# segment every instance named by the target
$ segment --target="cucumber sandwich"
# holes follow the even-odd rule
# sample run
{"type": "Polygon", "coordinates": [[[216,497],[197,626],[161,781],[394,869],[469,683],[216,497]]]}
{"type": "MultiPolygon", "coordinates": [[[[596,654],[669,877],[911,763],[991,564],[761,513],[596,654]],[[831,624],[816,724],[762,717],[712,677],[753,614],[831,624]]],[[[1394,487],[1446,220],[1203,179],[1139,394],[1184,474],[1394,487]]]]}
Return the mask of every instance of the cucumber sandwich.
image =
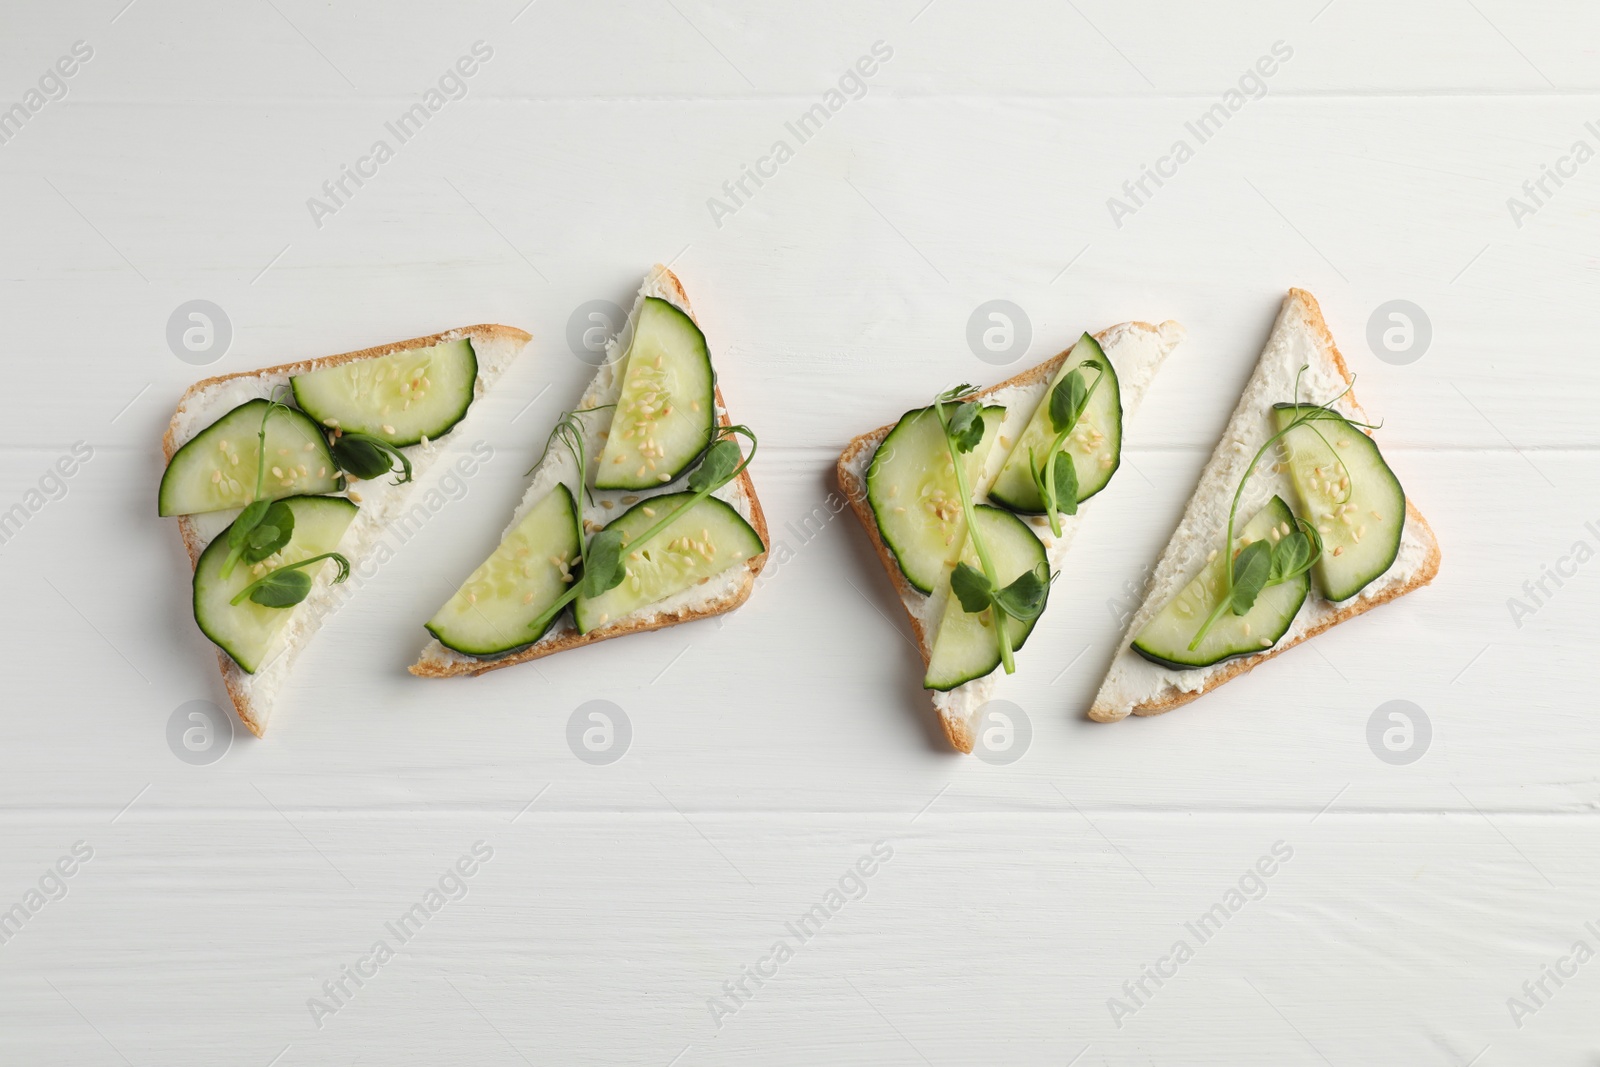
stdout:
{"type": "Polygon", "coordinates": [[[659,265],[645,277],[630,315],[630,327],[609,344],[605,363],[575,409],[561,416],[500,543],[425,624],[432,638],[409,671],[421,677],[472,676],[592,642],[729,612],[747,599],[766,558],[767,528],[747,468],[755,440],[746,427],[731,425],[713,369],[710,351],[676,275],[659,265]]]}
{"type": "Polygon", "coordinates": [[[1070,350],[992,387],[977,391],[965,386],[939,394],[932,405],[907,412],[897,423],[855,438],[839,457],[838,484],[863,524],[907,612],[925,667],[924,680],[950,744],[961,752],[972,752],[979,709],[1000,691],[1000,679],[1018,668],[1018,656],[1052,595],[1051,583],[1081,523],[1088,501],[1107,487],[1120,466],[1124,417],[1135,410],[1165,358],[1184,336],[1182,325],[1170,321],[1158,326],[1130,321],[1081,338],[1070,350]]]}
{"type": "Polygon", "coordinates": [[[1312,295],[1294,288],[1287,294],[1260,359],[1173,535],[1155,568],[1146,598],[1134,616],[1089,713],[1098,722],[1160,713],[1185,704],[1296,644],[1430,582],[1439,570],[1440,547],[1428,523],[1408,498],[1370,433],[1375,428],[1351,393],[1353,379],[1312,295]]]}
{"type": "Polygon", "coordinates": [[[367,557],[386,525],[403,515],[419,481],[444,451],[438,439],[460,433],[474,406],[526,347],[530,335],[506,326],[478,325],[379,347],[200,381],[185,393],[162,441],[167,466],[158,491],[159,514],[175,517],[193,568],[193,610],[198,627],[217,647],[223,681],[240,719],[257,736],[263,734],[296,656],[335,606],[334,586],[367,557]]]}

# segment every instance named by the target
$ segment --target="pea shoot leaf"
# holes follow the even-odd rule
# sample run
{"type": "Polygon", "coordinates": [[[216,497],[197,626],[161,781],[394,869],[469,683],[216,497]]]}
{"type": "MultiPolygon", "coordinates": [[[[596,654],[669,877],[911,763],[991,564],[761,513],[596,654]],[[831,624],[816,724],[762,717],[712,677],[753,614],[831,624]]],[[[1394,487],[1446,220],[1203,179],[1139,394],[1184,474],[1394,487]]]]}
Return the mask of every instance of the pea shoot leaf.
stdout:
{"type": "Polygon", "coordinates": [[[1231,597],[1231,609],[1235,615],[1242,616],[1250,611],[1257,597],[1266,584],[1270,575],[1273,549],[1269,542],[1260,539],[1245,547],[1233,561],[1233,585],[1231,597]]]}
{"type": "Polygon", "coordinates": [[[985,430],[979,404],[972,400],[959,405],[950,420],[949,434],[958,451],[963,454],[971,452],[982,440],[985,430]]]}
{"type": "Polygon", "coordinates": [[[279,568],[269,573],[254,584],[249,599],[259,605],[272,608],[286,608],[297,604],[304,600],[312,586],[312,578],[302,570],[279,568]]]}
{"type": "Polygon", "coordinates": [[[1278,584],[1296,577],[1310,566],[1312,559],[1312,547],[1309,540],[1302,531],[1296,529],[1277,543],[1272,554],[1271,569],[1269,580],[1270,584],[1278,584]]]}
{"type": "Polygon", "coordinates": [[[312,588],[313,578],[303,569],[326,559],[332,559],[338,564],[338,571],[334,579],[335,584],[345,581],[351,572],[348,558],[337,552],[328,552],[274,569],[243,588],[229,603],[236,606],[247,598],[258,605],[278,609],[291,607],[303,601],[312,588]]]}
{"type": "Polygon", "coordinates": [[[266,510],[259,524],[249,531],[241,556],[244,562],[254,564],[269,557],[287,545],[292,538],[295,522],[294,511],[281,501],[274,501],[266,510]]]}
{"type": "Polygon", "coordinates": [[[621,583],[626,572],[622,562],[623,541],[621,531],[609,526],[595,534],[584,552],[583,595],[590,598],[596,598],[621,583]]]}
{"type": "Polygon", "coordinates": [[[1077,513],[1079,486],[1075,464],[1071,456],[1058,453],[1054,467],[1055,506],[1057,511],[1064,514],[1073,515],[1077,513]]]}
{"type": "Polygon", "coordinates": [[[951,576],[952,590],[962,604],[963,610],[969,613],[976,613],[987,609],[992,603],[994,589],[986,577],[981,571],[963,561],[958,563],[951,576]]]}
{"type": "Polygon", "coordinates": [[[1075,423],[1087,401],[1088,388],[1080,368],[1074,368],[1058,382],[1052,391],[1050,399],[1049,414],[1055,432],[1059,433],[1075,423]]]}
{"type": "Polygon", "coordinates": [[[1036,620],[1045,608],[1049,590],[1049,577],[1047,565],[1042,564],[1021,575],[1009,585],[993,594],[993,602],[1006,614],[1024,621],[1036,620]]]}
{"type": "Polygon", "coordinates": [[[688,488],[695,493],[712,491],[729,481],[742,459],[740,449],[735,439],[723,437],[710,446],[703,459],[688,480],[688,488]]]}
{"type": "Polygon", "coordinates": [[[360,479],[374,479],[392,472],[397,461],[403,468],[393,484],[401,484],[412,480],[412,465],[404,453],[381,439],[357,432],[348,432],[335,439],[331,447],[331,454],[340,468],[360,479]]]}

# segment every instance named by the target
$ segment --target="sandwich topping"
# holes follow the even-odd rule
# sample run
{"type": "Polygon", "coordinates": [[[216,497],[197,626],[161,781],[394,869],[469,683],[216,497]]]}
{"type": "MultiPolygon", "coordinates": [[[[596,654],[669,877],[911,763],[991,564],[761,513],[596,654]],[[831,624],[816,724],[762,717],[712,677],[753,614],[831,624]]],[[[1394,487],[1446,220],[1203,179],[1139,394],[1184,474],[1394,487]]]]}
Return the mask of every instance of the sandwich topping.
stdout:
{"type": "Polygon", "coordinates": [[[1210,553],[1204,568],[1136,635],[1131,648],[1153,663],[1181,670],[1205,667],[1232,657],[1259,653],[1274,646],[1290,627],[1310,588],[1309,576],[1315,574],[1320,594],[1330,602],[1350,599],[1389,568],[1399,551],[1405,515],[1404,491],[1365,430],[1377,427],[1347,418],[1332,407],[1351,387],[1320,405],[1299,402],[1299,379],[1308,367],[1302,366],[1296,377],[1294,402],[1275,405],[1270,416],[1276,428],[1254,454],[1233,494],[1222,545],[1210,553]],[[1234,536],[1238,510],[1247,483],[1273,448],[1278,454],[1272,470],[1288,475],[1302,506],[1296,511],[1277,495],[1234,536]]]}

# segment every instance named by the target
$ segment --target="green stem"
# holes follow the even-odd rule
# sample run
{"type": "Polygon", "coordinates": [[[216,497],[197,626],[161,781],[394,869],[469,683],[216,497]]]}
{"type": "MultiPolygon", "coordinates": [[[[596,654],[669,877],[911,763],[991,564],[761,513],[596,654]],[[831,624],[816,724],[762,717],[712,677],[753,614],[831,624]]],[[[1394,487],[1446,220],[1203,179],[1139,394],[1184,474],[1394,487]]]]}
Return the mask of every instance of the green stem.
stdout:
{"type": "Polygon", "coordinates": [[[581,579],[575,579],[571,585],[558,600],[531,624],[530,629],[537,633],[541,633],[558,614],[579,595],[581,579]]]}
{"type": "MultiPolygon", "coordinates": [[[[964,461],[949,433],[949,424],[941,401],[936,400],[934,406],[936,415],[941,425],[954,469],[966,524],[985,576],[993,590],[1001,589],[996,571],[977,526],[965,472],[964,461]]],[[[996,603],[991,602],[990,610],[994,617],[1004,671],[1009,674],[1015,672],[1014,654],[1006,622],[1010,616],[996,603]]],[[[982,418],[981,409],[978,418],[982,418]]]]}
{"type": "Polygon", "coordinates": [[[1319,405],[1294,420],[1267,440],[1255,454],[1237,488],[1230,508],[1223,560],[1222,595],[1218,603],[1188,646],[1188,651],[1194,651],[1227,607],[1231,604],[1233,587],[1233,534],[1236,512],[1245,486],[1262,456],[1278,441],[1295,428],[1322,416],[1316,413],[1327,410],[1327,405],[1319,405]]]}

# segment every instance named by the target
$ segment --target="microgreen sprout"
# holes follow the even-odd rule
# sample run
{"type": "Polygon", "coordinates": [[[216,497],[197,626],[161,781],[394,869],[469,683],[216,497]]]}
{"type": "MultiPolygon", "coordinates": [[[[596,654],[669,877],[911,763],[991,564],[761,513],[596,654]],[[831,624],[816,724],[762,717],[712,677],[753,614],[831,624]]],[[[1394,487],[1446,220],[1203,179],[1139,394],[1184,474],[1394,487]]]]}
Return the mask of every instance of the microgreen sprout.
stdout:
{"type": "Polygon", "coordinates": [[[1075,463],[1070,457],[1063,457],[1062,446],[1077,426],[1091,398],[1106,374],[1100,361],[1088,358],[1061,378],[1052,391],[1049,399],[1048,414],[1055,436],[1046,452],[1047,459],[1041,464],[1030,446],[1029,453],[1029,470],[1036,488],[1044,502],[1052,534],[1060,538],[1062,533],[1060,514],[1076,515],[1079,489],[1075,463]],[[1096,371],[1093,382],[1086,382],[1083,370],[1096,371]]]}
{"type": "MultiPolygon", "coordinates": [[[[1308,367],[1303,364],[1297,372],[1294,398],[1295,418],[1267,439],[1252,458],[1235,491],[1229,513],[1224,548],[1220,598],[1187,648],[1193,652],[1227,610],[1238,616],[1248,614],[1262,590],[1296,579],[1314,566],[1323,555],[1323,541],[1315,526],[1296,515],[1293,530],[1273,544],[1262,539],[1234,551],[1234,530],[1237,511],[1246,485],[1263,456],[1296,428],[1309,425],[1326,446],[1328,442],[1314,423],[1320,420],[1336,420],[1371,429],[1374,425],[1354,421],[1333,410],[1333,405],[1353,388],[1353,380],[1339,393],[1320,405],[1310,406],[1300,404],[1300,381],[1308,367]]],[[[1330,444],[1329,450],[1343,473],[1341,482],[1346,486],[1344,500],[1350,499],[1349,470],[1330,444]]]]}
{"type": "MultiPolygon", "coordinates": [[[[637,550],[716,490],[739,476],[749,464],[757,449],[757,438],[747,426],[718,426],[713,441],[688,479],[687,487],[691,495],[637,537],[630,539],[614,524],[597,531],[589,540],[582,554],[582,577],[531,624],[530,630],[540,634],[563,609],[580,595],[593,599],[619,585],[625,579],[624,549],[637,550]],[[748,439],[750,446],[749,455],[741,455],[738,437],[748,439]]],[[[580,480],[587,484],[582,467],[582,441],[580,432],[575,444],[564,435],[560,438],[580,458],[580,480]]]]}
{"type": "Polygon", "coordinates": [[[984,436],[985,426],[978,401],[969,398],[974,388],[964,383],[937,395],[932,407],[941,427],[950,454],[966,525],[982,570],[960,560],[951,575],[952,591],[969,614],[992,610],[1002,662],[1006,674],[1016,671],[1008,620],[1013,617],[1027,622],[1038,618],[1045,606],[1051,578],[1045,563],[1021,575],[1004,588],[976,521],[976,514],[966,476],[964,455],[976,448],[984,436]],[[946,413],[947,404],[955,405],[953,412],[946,413]]]}

